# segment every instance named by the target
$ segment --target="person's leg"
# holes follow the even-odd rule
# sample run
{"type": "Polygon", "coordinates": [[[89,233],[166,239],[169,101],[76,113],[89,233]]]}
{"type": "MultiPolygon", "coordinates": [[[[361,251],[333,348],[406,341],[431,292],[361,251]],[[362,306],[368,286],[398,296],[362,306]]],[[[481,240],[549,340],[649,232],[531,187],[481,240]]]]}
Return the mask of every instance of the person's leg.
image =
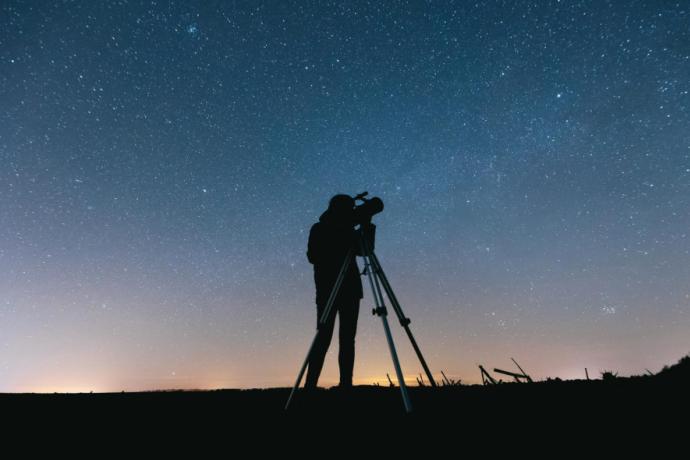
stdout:
{"type": "Polygon", "coordinates": [[[352,382],[355,354],[355,339],[359,310],[360,299],[353,299],[342,303],[339,309],[339,351],[340,387],[348,387],[352,386],[352,382]]]}
{"type": "Polygon", "coordinates": [[[316,388],[317,384],[332,337],[335,322],[336,312],[335,306],[331,310],[329,320],[319,330],[319,322],[326,305],[317,305],[317,327],[318,333],[316,339],[309,361],[307,374],[305,388],[316,388]]]}

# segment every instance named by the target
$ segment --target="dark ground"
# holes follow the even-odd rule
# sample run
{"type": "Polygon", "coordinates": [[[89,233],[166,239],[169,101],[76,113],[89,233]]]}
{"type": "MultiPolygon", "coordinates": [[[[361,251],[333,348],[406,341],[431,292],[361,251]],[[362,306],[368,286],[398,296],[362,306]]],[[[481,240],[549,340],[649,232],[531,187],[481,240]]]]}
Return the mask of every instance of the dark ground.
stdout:
{"type": "Polygon", "coordinates": [[[530,383],[505,383],[489,386],[409,387],[414,413],[405,414],[399,388],[359,386],[347,393],[334,389],[322,389],[311,395],[298,392],[289,411],[283,410],[290,389],[149,392],[97,394],[0,394],[0,405],[5,420],[11,420],[14,427],[55,432],[66,430],[73,434],[129,433],[121,436],[166,433],[167,443],[176,432],[189,439],[208,438],[210,442],[231,438],[234,444],[247,442],[262,448],[273,448],[278,440],[288,438],[297,443],[320,436],[321,442],[329,440],[339,441],[346,432],[353,443],[384,438],[398,447],[425,439],[442,439],[446,443],[518,439],[531,445],[541,440],[562,438],[581,446],[605,441],[620,442],[628,446],[650,442],[652,433],[672,436],[678,429],[682,440],[690,436],[687,420],[690,407],[690,357],[686,359],[656,375],[602,380],[550,381],[530,383]]]}
{"type": "Polygon", "coordinates": [[[552,381],[529,383],[506,383],[490,386],[410,387],[409,392],[413,407],[411,415],[405,413],[399,388],[359,386],[346,393],[336,388],[319,390],[314,394],[297,393],[288,412],[283,409],[291,389],[146,392],[138,393],[64,394],[2,394],[0,400],[4,411],[31,414],[56,421],[90,421],[101,424],[115,423],[119,420],[159,427],[173,421],[177,424],[196,423],[214,420],[257,422],[282,422],[322,420],[326,423],[347,420],[375,420],[399,423],[424,421],[441,423],[497,425],[519,423],[562,423],[569,420],[587,420],[596,425],[628,423],[643,415],[667,416],[690,400],[688,382],[656,377],[617,378],[611,381],[552,381]]]}

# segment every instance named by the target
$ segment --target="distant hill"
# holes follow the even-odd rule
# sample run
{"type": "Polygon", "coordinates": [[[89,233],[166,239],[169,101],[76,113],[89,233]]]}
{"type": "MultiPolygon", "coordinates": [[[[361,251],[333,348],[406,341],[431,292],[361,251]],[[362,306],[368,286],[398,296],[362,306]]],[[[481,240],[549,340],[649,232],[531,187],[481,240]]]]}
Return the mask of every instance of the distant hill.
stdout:
{"type": "Polygon", "coordinates": [[[656,375],[661,378],[666,378],[676,380],[683,380],[685,381],[690,380],[690,355],[686,355],[686,356],[682,358],[675,364],[670,366],[666,366],[656,375]]]}

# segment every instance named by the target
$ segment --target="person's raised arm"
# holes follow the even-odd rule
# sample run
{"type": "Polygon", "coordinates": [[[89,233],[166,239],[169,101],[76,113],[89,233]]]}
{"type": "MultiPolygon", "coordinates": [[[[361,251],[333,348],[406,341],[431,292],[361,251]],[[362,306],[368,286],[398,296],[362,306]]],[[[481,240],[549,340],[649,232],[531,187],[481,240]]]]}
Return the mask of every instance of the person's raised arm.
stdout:
{"type": "MultiPolygon", "coordinates": [[[[369,223],[362,225],[363,229],[355,233],[356,237],[359,232],[362,232],[369,249],[372,253],[374,251],[375,243],[375,233],[376,227],[373,223],[369,223]]],[[[357,244],[356,247],[356,255],[363,256],[361,245],[357,244]]]]}

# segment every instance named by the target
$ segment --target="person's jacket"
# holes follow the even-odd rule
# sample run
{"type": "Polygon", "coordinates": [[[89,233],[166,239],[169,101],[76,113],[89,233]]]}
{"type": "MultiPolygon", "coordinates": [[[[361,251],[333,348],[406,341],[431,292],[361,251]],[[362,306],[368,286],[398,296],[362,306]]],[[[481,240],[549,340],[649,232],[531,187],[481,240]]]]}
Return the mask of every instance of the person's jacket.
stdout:
{"type": "MultiPolygon", "coordinates": [[[[322,305],[326,304],[346,256],[351,246],[355,243],[355,255],[362,255],[356,239],[356,233],[351,223],[338,222],[327,209],[320,217],[319,221],[311,227],[308,244],[307,257],[310,263],[314,264],[314,277],[316,289],[316,305],[322,305]]],[[[353,257],[339,290],[335,301],[359,299],[363,297],[362,284],[356,259],[353,257]]]]}

